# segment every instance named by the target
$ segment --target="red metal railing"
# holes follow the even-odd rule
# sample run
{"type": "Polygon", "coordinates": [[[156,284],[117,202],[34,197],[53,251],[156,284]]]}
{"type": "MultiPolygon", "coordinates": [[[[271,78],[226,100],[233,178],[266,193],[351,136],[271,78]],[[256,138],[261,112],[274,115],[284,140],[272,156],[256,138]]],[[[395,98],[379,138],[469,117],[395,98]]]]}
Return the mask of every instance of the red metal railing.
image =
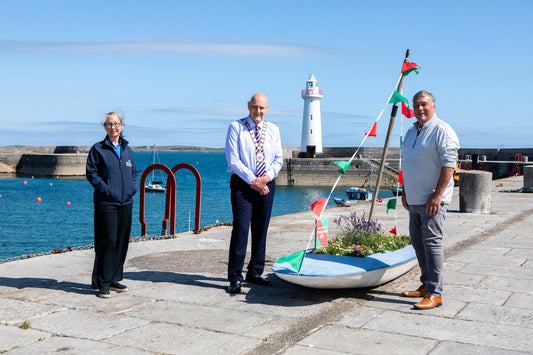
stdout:
{"type": "Polygon", "coordinates": [[[140,199],[139,220],[141,224],[141,232],[142,236],[146,236],[146,229],[147,225],[145,221],[145,194],[146,190],[145,185],[148,174],[157,169],[164,171],[167,175],[166,197],[164,218],[162,222],[162,228],[161,235],[167,235],[167,226],[169,218],[170,220],[170,233],[171,235],[175,234],[175,215],[176,181],[172,171],[166,166],[162,164],[152,164],[142,173],[140,184],[140,199]]]}
{"type": "Polygon", "coordinates": [[[145,196],[146,190],[145,185],[147,177],[151,172],[158,169],[164,171],[167,175],[167,179],[165,209],[165,214],[162,223],[162,228],[161,235],[166,235],[169,219],[170,221],[170,234],[175,235],[176,213],[176,201],[177,185],[175,177],[175,173],[179,170],[184,168],[190,170],[194,175],[196,179],[196,193],[195,216],[195,226],[194,233],[199,234],[200,230],[201,200],[201,194],[202,184],[200,175],[197,169],[189,164],[183,163],[175,166],[171,169],[162,164],[154,164],[149,166],[142,174],[140,184],[140,199],[139,220],[141,224],[141,232],[142,236],[146,236],[147,225],[145,221],[145,196]]]}
{"type": "Polygon", "coordinates": [[[194,175],[196,179],[196,193],[195,216],[195,229],[192,231],[196,234],[200,234],[200,225],[201,203],[201,196],[202,184],[200,175],[197,169],[193,166],[184,162],[173,167],[172,170],[173,174],[176,174],[177,171],[184,168],[190,170],[194,175]]]}

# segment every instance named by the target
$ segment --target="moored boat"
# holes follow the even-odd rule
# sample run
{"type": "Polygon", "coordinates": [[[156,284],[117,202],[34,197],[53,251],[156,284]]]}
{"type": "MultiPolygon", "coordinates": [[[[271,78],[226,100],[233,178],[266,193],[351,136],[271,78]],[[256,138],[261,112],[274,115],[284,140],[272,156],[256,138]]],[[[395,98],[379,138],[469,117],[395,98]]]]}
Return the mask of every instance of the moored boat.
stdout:
{"type": "MultiPolygon", "coordinates": [[[[166,192],[166,188],[164,185],[163,179],[158,174],[157,175],[155,169],[146,181],[145,186],[145,191],[152,192],[166,192]]],[[[159,157],[158,153],[154,144],[152,153],[151,160],[152,165],[158,163],[156,164],[160,164],[159,157]]]]}
{"type": "Polygon", "coordinates": [[[367,201],[372,199],[372,192],[371,190],[367,190],[363,188],[351,187],[351,188],[345,191],[348,197],[348,199],[353,200],[367,201]]]}

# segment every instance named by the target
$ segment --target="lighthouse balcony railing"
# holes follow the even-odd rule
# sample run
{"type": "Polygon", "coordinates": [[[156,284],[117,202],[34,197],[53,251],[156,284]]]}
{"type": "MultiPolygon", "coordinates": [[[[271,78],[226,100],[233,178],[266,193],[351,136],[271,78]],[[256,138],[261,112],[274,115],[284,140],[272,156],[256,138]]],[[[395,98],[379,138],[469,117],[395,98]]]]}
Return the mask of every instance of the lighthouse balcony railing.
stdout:
{"type": "Polygon", "coordinates": [[[318,95],[322,96],[322,90],[302,90],[302,95],[312,96],[314,95],[318,95]]]}

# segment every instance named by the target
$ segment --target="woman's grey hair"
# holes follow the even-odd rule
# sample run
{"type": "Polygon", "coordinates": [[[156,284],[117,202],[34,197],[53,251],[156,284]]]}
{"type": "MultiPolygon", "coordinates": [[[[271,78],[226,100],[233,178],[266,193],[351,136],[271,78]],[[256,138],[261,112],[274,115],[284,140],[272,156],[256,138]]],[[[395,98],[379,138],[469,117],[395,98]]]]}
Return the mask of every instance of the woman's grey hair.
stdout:
{"type": "Polygon", "coordinates": [[[413,98],[413,103],[418,97],[423,96],[428,96],[432,99],[433,103],[437,103],[436,102],[435,98],[430,92],[423,90],[416,93],[413,98]]]}
{"type": "Polygon", "coordinates": [[[105,115],[103,124],[105,127],[105,124],[110,116],[117,116],[121,123],[124,124],[123,119],[123,115],[121,113],[114,111],[110,111],[112,112],[109,112],[105,115]]]}

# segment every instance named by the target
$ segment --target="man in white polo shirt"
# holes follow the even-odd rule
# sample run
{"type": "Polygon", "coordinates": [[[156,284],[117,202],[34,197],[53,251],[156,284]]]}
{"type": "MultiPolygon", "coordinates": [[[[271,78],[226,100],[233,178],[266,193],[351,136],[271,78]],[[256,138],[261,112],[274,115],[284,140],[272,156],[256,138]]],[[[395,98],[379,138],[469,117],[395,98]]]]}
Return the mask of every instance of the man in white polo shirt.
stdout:
{"type": "Polygon", "coordinates": [[[426,91],[419,91],[413,98],[413,108],[417,122],[407,131],[402,146],[404,184],[403,188],[402,203],[405,208],[409,210],[409,229],[411,241],[414,248],[421,271],[420,280],[423,284],[415,291],[404,291],[403,295],[407,297],[423,297],[422,301],[413,305],[418,309],[429,309],[442,305],[442,297],[443,283],[442,278],[444,259],[442,240],[445,215],[452,198],[454,183],[452,178],[454,169],[456,165],[459,142],[457,135],[447,123],[439,119],[435,113],[435,100],[432,94],[426,91]]]}

